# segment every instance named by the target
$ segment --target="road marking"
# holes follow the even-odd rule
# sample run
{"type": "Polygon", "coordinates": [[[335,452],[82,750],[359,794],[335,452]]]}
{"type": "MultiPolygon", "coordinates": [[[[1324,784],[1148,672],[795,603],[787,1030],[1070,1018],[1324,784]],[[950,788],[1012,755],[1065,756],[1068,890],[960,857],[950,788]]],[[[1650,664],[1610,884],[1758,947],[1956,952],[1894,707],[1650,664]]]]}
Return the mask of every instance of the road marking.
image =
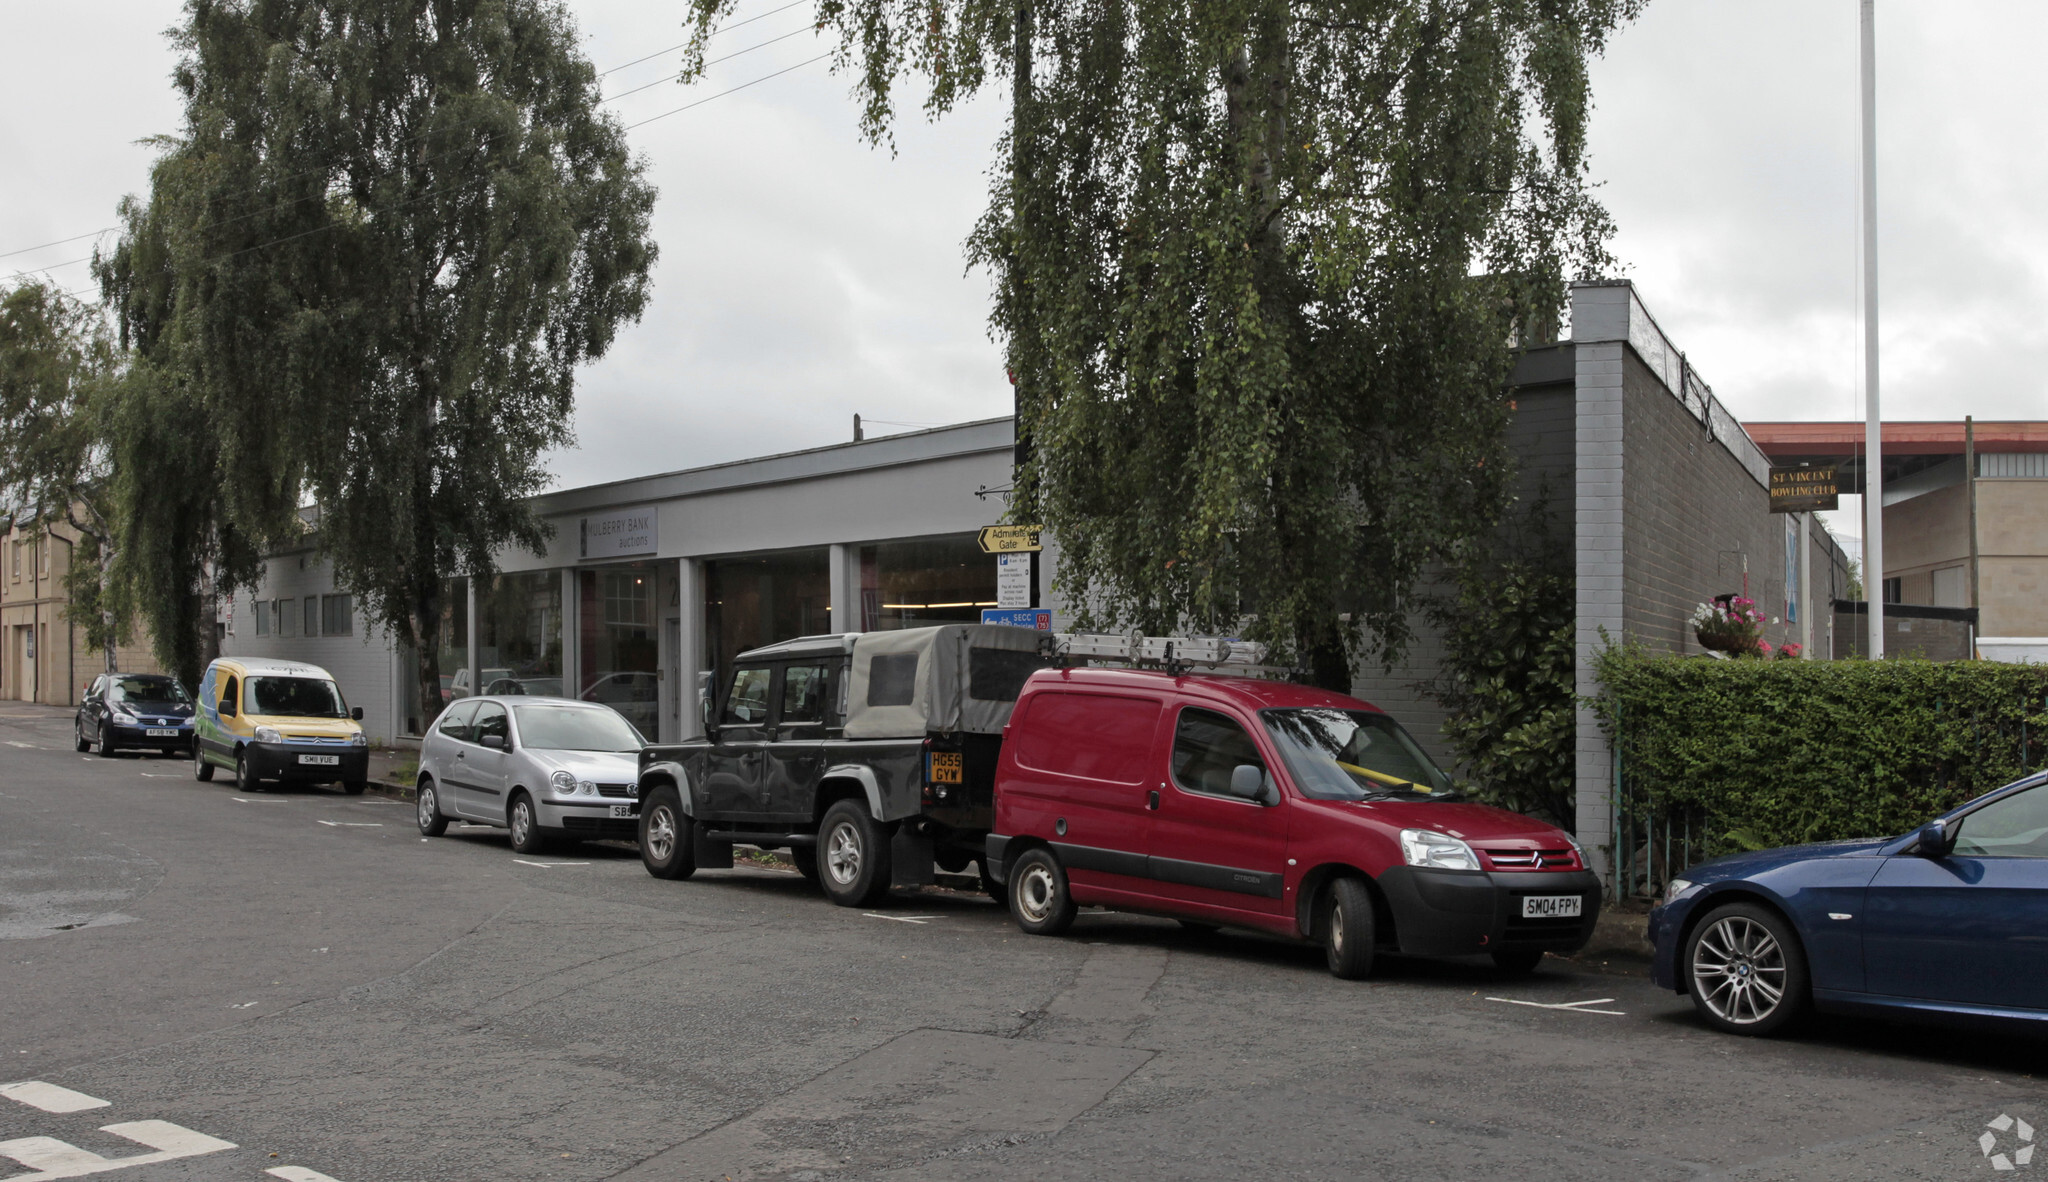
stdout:
{"type": "Polygon", "coordinates": [[[233,1143],[199,1133],[165,1121],[149,1120],[106,1125],[100,1130],[149,1147],[156,1152],[111,1159],[52,1138],[32,1137],[0,1142],[0,1155],[39,1172],[11,1177],[7,1182],[47,1182],[189,1157],[202,1156],[238,1147],[233,1143]]]}
{"type": "Polygon", "coordinates": [[[337,822],[321,819],[316,822],[320,824],[332,827],[382,827],[382,823],[337,822]]]}
{"type": "Polygon", "coordinates": [[[1573,1012],[1625,1016],[1626,1011],[1620,1011],[1586,1008],[1615,1002],[1615,998],[1592,999],[1568,1003],[1542,1003],[1531,1001],[1489,996],[1486,1000],[1530,1007],[1573,1012]]]}
{"type": "Polygon", "coordinates": [[[235,1003],[230,1005],[230,1008],[240,1009],[245,1008],[250,1008],[259,1004],[260,1002],[252,1001],[243,1003],[235,1003]]]}
{"type": "Polygon", "coordinates": [[[861,913],[866,917],[921,925],[942,917],[938,915],[912,916],[898,916],[875,913],[861,913]]]}
{"type": "Polygon", "coordinates": [[[147,778],[168,778],[185,779],[183,773],[157,773],[141,772],[140,775],[147,778]]]}
{"type": "Polygon", "coordinates": [[[276,803],[278,804],[289,803],[291,801],[279,799],[274,800],[270,799],[257,799],[251,798],[231,797],[232,800],[244,803],[258,803],[267,804],[276,803]]]}
{"type": "Polygon", "coordinates": [[[266,1174],[291,1182],[339,1182],[329,1176],[306,1168],[295,1166],[281,1166],[265,1170],[266,1174]]]}
{"type": "Polygon", "coordinates": [[[36,745],[28,742],[21,741],[7,740],[8,745],[19,748],[30,749],[37,749],[36,745]]]}
{"type": "Polygon", "coordinates": [[[111,1102],[93,1097],[59,1086],[40,1081],[25,1081],[0,1085],[0,1094],[23,1104],[51,1113],[63,1114],[111,1106],[111,1102]]]}
{"type": "Polygon", "coordinates": [[[537,862],[520,859],[513,859],[519,864],[543,868],[578,866],[590,866],[590,862],[537,862]]]}

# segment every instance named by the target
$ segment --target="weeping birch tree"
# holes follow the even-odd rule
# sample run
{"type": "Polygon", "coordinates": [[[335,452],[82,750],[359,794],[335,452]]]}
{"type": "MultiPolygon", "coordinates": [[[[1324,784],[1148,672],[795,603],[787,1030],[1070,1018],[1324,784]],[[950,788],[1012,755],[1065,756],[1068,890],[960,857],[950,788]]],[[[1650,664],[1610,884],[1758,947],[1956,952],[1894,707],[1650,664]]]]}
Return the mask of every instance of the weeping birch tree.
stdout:
{"type": "MultiPolygon", "coordinates": [[[[1348,687],[1355,658],[1397,656],[1408,636],[1412,589],[1426,568],[1495,523],[1507,499],[1504,385],[1517,343],[1557,325],[1568,279],[1602,266],[1609,224],[1586,182],[1587,63],[1641,0],[819,0],[818,25],[837,41],[837,66],[852,75],[865,135],[886,143],[902,91],[914,87],[932,118],[1007,81],[1012,115],[969,257],[997,278],[992,326],[1018,387],[1019,431],[1030,439],[1011,506],[1015,519],[1045,521],[1062,546],[1061,589],[1095,627],[1248,629],[1326,684],[1348,687]]],[[[738,0],[693,0],[697,65],[706,36],[738,0]]]]}

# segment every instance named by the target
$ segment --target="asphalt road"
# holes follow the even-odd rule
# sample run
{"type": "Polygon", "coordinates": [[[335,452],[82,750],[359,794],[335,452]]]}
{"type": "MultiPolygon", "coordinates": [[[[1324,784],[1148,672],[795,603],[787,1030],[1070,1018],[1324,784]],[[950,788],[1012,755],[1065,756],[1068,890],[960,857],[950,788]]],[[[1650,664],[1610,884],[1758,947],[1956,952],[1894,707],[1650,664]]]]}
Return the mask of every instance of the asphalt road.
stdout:
{"type": "MultiPolygon", "coordinates": [[[[244,797],[224,782],[195,783],[188,761],[74,754],[67,713],[0,703],[0,1086],[0,1109],[0,1182],[111,1172],[128,1182],[506,1179],[985,1179],[1958,1178],[1994,1175],[1981,1134],[2012,1161],[2021,1127],[1985,1128],[2002,1114],[2048,1128],[2048,1044],[1863,1023],[1826,1022],[1791,1042],[1723,1038],[1697,1024],[1688,1004],[1636,977],[1588,973],[1554,961],[1533,979],[1505,980],[1479,964],[1394,963],[1366,984],[1331,979],[1318,951],[1233,932],[1203,937],[1148,918],[1086,912],[1067,938],[1026,938],[988,901],[954,893],[902,896],[872,914],[832,907],[790,873],[743,869],[657,882],[622,845],[519,860],[494,830],[420,839],[406,804],[312,789],[244,797]]],[[[2048,1153],[2009,1174],[2048,1171],[2048,1153]]]]}

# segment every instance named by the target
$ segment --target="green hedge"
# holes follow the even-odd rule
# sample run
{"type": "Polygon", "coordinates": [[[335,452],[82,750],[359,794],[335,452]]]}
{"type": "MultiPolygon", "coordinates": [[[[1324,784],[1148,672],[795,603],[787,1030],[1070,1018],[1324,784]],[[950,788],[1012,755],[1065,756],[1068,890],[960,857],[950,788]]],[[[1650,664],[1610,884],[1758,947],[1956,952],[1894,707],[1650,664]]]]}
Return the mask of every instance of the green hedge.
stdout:
{"type": "Polygon", "coordinates": [[[1704,852],[1902,833],[1942,811],[2041,767],[2048,758],[2048,668],[1980,662],[1877,661],[1762,661],[1650,656],[1634,646],[1610,648],[1599,658],[1597,709],[1620,760],[1623,811],[1639,817],[1683,818],[1706,838],[1704,852]]]}

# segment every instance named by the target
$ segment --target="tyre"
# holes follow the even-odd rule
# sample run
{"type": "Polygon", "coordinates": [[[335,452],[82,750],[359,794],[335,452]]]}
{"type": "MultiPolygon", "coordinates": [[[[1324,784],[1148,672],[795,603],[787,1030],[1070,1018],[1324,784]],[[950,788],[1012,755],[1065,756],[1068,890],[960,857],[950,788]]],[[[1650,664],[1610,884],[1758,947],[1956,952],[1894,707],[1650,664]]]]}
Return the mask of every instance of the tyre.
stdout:
{"type": "Polygon", "coordinates": [[[194,764],[194,771],[195,781],[206,782],[213,780],[215,768],[213,764],[206,759],[195,737],[191,754],[194,764]]]}
{"type": "Polygon", "coordinates": [[[1765,1036],[1781,1032],[1802,1017],[1810,1001],[1808,967],[1795,929],[1777,912],[1753,903],[1739,902],[1716,908],[1701,919],[1686,942],[1680,973],[1698,1012],[1711,1026],[1728,1033],[1765,1036]]]}
{"type": "Polygon", "coordinates": [[[1179,919],[1175,921],[1184,929],[1192,933],[1203,935],[1213,935],[1220,931],[1220,925],[1209,922],[1185,919],[1179,919]]]}
{"type": "Polygon", "coordinates": [[[426,837],[437,837],[445,833],[449,821],[439,812],[437,791],[431,779],[423,776],[419,779],[416,794],[416,819],[420,833],[426,837]]]}
{"type": "Polygon", "coordinates": [[[349,795],[361,795],[365,793],[367,788],[368,780],[352,780],[342,782],[343,791],[349,795]]]}
{"type": "Polygon", "coordinates": [[[819,872],[816,846],[800,846],[791,846],[791,861],[798,873],[809,883],[814,886],[819,885],[819,872]]]}
{"type": "Polygon", "coordinates": [[[74,730],[75,752],[84,753],[90,750],[91,744],[84,736],[83,728],[75,723],[74,730]]]}
{"type": "Polygon", "coordinates": [[[1067,930],[1077,911],[1070,894],[1067,877],[1056,856],[1050,850],[1034,848],[1025,852],[1008,869],[1009,910],[1018,925],[1025,933],[1037,935],[1055,935],[1067,930]]]}
{"type": "Polygon", "coordinates": [[[1540,950],[1498,950],[1490,954],[1497,969],[1504,974],[1514,976],[1525,976],[1535,972],[1545,954],[1540,950]]]}
{"type": "Polygon", "coordinates": [[[1329,972],[1342,979],[1355,980],[1368,977],[1373,969],[1375,929],[1374,910],[1369,888],[1357,878],[1340,878],[1331,883],[1325,894],[1321,930],[1329,972]]]}
{"type": "Polygon", "coordinates": [[[974,863],[979,881],[980,890],[991,899],[1006,906],[1008,902],[1008,892],[1005,885],[995,880],[988,870],[984,860],[976,859],[974,863]]]}
{"type": "Polygon", "coordinates": [[[681,809],[679,792],[674,787],[665,785],[656,788],[644,798],[638,828],[638,843],[643,864],[651,875],[665,879],[687,879],[695,872],[693,820],[681,809]]]}
{"type": "Polygon", "coordinates": [[[537,810],[530,796],[525,791],[518,791],[508,806],[507,820],[511,846],[514,851],[524,854],[544,853],[549,843],[538,821],[537,810]]]}
{"type": "Polygon", "coordinates": [[[869,814],[864,804],[854,799],[838,800],[826,810],[819,831],[818,856],[821,886],[832,902],[849,907],[869,906],[887,896],[891,883],[889,832],[869,814]]]}
{"type": "Polygon", "coordinates": [[[246,750],[236,752],[235,783],[238,790],[254,793],[259,793],[263,791],[262,783],[250,769],[246,750]]]}
{"type": "Polygon", "coordinates": [[[98,755],[103,758],[111,758],[115,756],[118,749],[110,738],[105,724],[101,724],[98,730],[97,749],[98,755]]]}

